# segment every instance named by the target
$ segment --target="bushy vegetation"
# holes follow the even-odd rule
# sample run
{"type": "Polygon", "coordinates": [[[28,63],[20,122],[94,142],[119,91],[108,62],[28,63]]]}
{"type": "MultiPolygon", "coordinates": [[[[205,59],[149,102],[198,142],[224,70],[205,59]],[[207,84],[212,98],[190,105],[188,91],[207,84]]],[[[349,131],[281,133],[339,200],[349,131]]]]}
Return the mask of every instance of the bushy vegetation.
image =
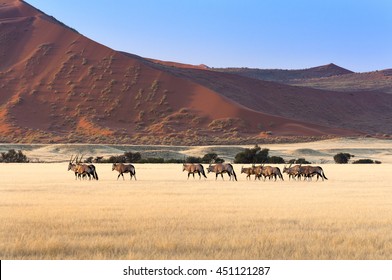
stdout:
{"type": "Polygon", "coordinates": [[[106,159],[102,158],[100,158],[99,162],[102,163],[138,163],[142,158],[140,153],[138,152],[134,153],[130,152],[124,152],[124,154],[122,155],[113,155],[106,159]]]}
{"type": "Polygon", "coordinates": [[[267,162],[268,157],[269,149],[262,149],[257,145],[255,145],[255,147],[251,149],[247,148],[242,152],[236,154],[234,161],[234,163],[263,163],[267,162]]]}
{"type": "Polygon", "coordinates": [[[134,153],[130,152],[126,152],[122,155],[116,156],[111,156],[106,160],[103,159],[102,162],[115,163],[131,163],[131,162],[135,163],[139,162],[142,158],[141,154],[138,152],[134,153]]]}
{"type": "Polygon", "coordinates": [[[224,161],[224,159],[217,157],[219,156],[215,153],[208,153],[201,157],[193,157],[191,156],[186,158],[185,161],[187,163],[223,163],[224,161]]]}
{"type": "MultiPolygon", "coordinates": [[[[335,163],[342,164],[347,164],[352,157],[354,157],[355,156],[348,153],[339,153],[334,156],[334,159],[335,163]]],[[[377,161],[375,161],[371,159],[358,159],[358,160],[351,162],[354,164],[381,164],[381,162],[376,160],[377,161]]]]}
{"type": "Polygon", "coordinates": [[[337,154],[333,157],[335,162],[335,163],[340,164],[347,164],[352,157],[354,157],[355,156],[348,153],[339,153],[337,154]]]}
{"type": "Polygon", "coordinates": [[[255,147],[251,149],[247,148],[242,152],[236,154],[234,161],[234,163],[246,163],[250,164],[255,163],[285,163],[284,159],[281,157],[274,156],[270,157],[269,154],[269,149],[263,148],[265,149],[261,149],[258,145],[255,145],[255,147]]]}
{"type": "Polygon", "coordinates": [[[285,162],[285,161],[282,157],[276,156],[270,156],[272,157],[268,157],[267,163],[280,164],[286,163],[285,162]]]}
{"type": "Polygon", "coordinates": [[[299,158],[297,159],[292,159],[288,161],[288,163],[293,164],[310,164],[312,163],[308,161],[304,158],[299,158]]]}
{"type": "Polygon", "coordinates": [[[220,163],[224,162],[224,159],[218,157],[217,153],[208,153],[201,157],[196,157],[190,156],[184,159],[173,159],[155,158],[151,157],[147,158],[143,158],[139,152],[131,153],[133,152],[126,152],[122,155],[112,156],[106,159],[101,158],[103,157],[98,157],[94,159],[91,157],[85,160],[88,162],[112,163],[220,163]]]}
{"type": "Polygon", "coordinates": [[[141,159],[137,161],[133,161],[135,162],[138,163],[169,163],[163,158],[148,158],[144,159],[141,159]]]}
{"type": "Polygon", "coordinates": [[[360,159],[355,161],[354,160],[353,164],[381,164],[381,162],[376,160],[377,161],[374,161],[370,159],[360,159]]]}
{"type": "Polygon", "coordinates": [[[26,155],[23,154],[21,150],[16,151],[13,149],[12,149],[7,152],[1,152],[0,161],[0,162],[11,163],[28,163],[29,161],[29,160],[26,155]]]}

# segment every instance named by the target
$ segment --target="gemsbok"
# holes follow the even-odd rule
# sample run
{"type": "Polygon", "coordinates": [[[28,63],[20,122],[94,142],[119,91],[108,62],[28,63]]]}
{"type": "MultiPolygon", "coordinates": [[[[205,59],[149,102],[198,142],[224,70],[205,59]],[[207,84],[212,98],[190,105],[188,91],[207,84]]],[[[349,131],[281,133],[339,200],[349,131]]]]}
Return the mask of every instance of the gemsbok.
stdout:
{"type": "Polygon", "coordinates": [[[236,174],[233,167],[230,163],[217,163],[219,164],[211,165],[211,163],[207,169],[208,173],[212,172],[216,173],[216,181],[218,176],[220,173],[222,178],[224,181],[223,174],[223,173],[227,173],[229,176],[231,178],[229,179],[234,181],[234,178],[237,182],[237,179],[236,174]]]}
{"type": "Polygon", "coordinates": [[[183,167],[183,172],[186,171],[188,172],[188,180],[191,173],[192,174],[194,179],[195,177],[194,173],[195,174],[196,172],[199,176],[199,180],[201,179],[201,175],[203,175],[206,179],[207,177],[204,171],[204,167],[200,164],[196,163],[196,164],[191,163],[189,164],[185,164],[184,162],[183,167]]]}
{"type": "Polygon", "coordinates": [[[113,163],[112,167],[112,171],[116,170],[116,171],[120,172],[117,178],[117,181],[121,175],[123,178],[124,181],[125,179],[123,173],[130,173],[130,179],[131,181],[133,176],[134,177],[136,182],[136,172],[135,168],[132,164],[114,163],[113,163]]]}
{"type": "Polygon", "coordinates": [[[289,178],[290,181],[292,177],[294,179],[296,179],[296,177],[300,179],[301,179],[300,176],[299,172],[301,165],[290,166],[293,164],[290,164],[289,167],[284,166],[283,170],[283,174],[284,173],[288,174],[289,178]]]}
{"type": "Polygon", "coordinates": [[[269,177],[269,179],[274,178],[276,182],[278,176],[283,182],[284,180],[282,174],[279,168],[278,167],[266,166],[262,166],[261,169],[261,173],[264,177],[264,179],[267,177],[269,177]]]}
{"type": "Polygon", "coordinates": [[[73,160],[73,155],[72,155],[70,160],[69,161],[68,167],[68,171],[71,170],[74,172],[75,176],[75,180],[77,180],[78,176],[80,179],[80,174],[78,174],[77,169],[77,165],[73,163],[75,161],[75,157],[73,160]]]}
{"type": "Polygon", "coordinates": [[[304,176],[304,178],[308,180],[312,180],[312,177],[316,175],[317,175],[317,182],[320,176],[324,182],[324,179],[328,180],[328,179],[325,175],[324,171],[323,170],[320,166],[301,166],[299,170],[299,174],[300,176],[304,176]]]}
{"type": "Polygon", "coordinates": [[[68,165],[68,171],[71,170],[75,172],[75,179],[79,178],[80,180],[82,176],[84,177],[87,175],[90,180],[92,175],[93,179],[98,180],[98,177],[95,166],[91,164],[90,165],[84,164],[81,163],[81,158],[82,160],[83,154],[78,160],[78,155],[76,158],[72,159],[73,155],[72,155],[68,165]],[[75,161],[77,163],[72,163],[75,161]]]}
{"type": "Polygon", "coordinates": [[[260,168],[255,166],[254,164],[250,167],[242,167],[241,170],[241,174],[244,173],[248,176],[245,177],[250,180],[251,179],[250,177],[251,175],[255,175],[255,181],[257,178],[260,179],[260,168]]]}

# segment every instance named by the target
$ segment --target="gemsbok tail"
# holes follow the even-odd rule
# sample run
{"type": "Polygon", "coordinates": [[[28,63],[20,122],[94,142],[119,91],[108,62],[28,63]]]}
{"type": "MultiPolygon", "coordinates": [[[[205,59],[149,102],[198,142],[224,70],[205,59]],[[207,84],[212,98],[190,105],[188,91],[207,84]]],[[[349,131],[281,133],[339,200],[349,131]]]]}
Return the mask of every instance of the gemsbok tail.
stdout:
{"type": "Polygon", "coordinates": [[[324,172],[322,168],[321,171],[321,173],[323,178],[327,180],[329,179],[326,177],[324,172]]]}
{"type": "Polygon", "coordinates": [[[92,171],[93,175],[92,173],[94,179],[98,180],[98,177],[95,166],[93,165],[89,166],[91,167],[93,172],[92,171]]]}
{"type": "Polygon", "coordinates": [[[230,165],[232,169],[232,173],[234,177],[235,180],[238,181],[237,178],[236,174],[232,165],[230,163],[230,165]]]}
{"type": "Polygon", "coordinates": [[[282,174],[279,168],[277,166],[278,174],[279,178],[283,181],[284,181],[284,179],[282,174]]]}
{"type": "Polygon", "coordinates": [[[206,174],[205,173],[204,168],[201,164],[201,172],[204,177],[207,178],[206,174]]]}

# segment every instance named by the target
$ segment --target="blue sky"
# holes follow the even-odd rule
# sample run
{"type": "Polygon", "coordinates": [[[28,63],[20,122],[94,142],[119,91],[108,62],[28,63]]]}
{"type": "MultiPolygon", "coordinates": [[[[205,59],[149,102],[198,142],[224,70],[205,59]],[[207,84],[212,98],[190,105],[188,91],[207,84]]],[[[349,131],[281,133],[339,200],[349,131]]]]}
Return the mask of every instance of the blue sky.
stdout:
{"type": "Polygon", "coordinates": [[[301,69],[330,63],[334,63],[354,71],[362,72],[392,68],[392,0],[386,0],[258,0],[116,0],[25,0],[30,4],[70,26],[89,38],[116,50],[124,51],[146,57],[192,64],[205,64],[211,67],[239,67],[262,68],[301,69]]]}

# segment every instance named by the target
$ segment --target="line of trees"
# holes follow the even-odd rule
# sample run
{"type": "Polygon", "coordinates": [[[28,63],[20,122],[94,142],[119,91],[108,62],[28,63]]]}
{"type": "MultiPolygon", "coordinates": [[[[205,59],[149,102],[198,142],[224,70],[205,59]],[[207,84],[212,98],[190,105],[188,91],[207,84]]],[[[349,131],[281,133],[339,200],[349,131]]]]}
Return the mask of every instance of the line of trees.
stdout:
{"type": "Polygon", "coordinates": [[[86,163],[93,163],[91,162],[100,163],[220,163],[224,162],[224,159],[218,157],[217,153],[208,153],[201,157],[196,157],[190,156],[183,159],[173,159],[155,158],[151,157],[147,158],[143,158],[139,152],[126,152],[121,155],[113,155],[106,159],[102,157],[90,157],[85,160],[86,163]]]}
{"type": "MultiPolygon", "coordinates": [[[[206,164],[213,163],[223,163],[224,159],[220,158],[217,153],[208,153],[201,157],[190,156],[182,159],[147,158],[143,158],[139,152],[125,152],[121,155],[113,155],[106,159],[102,157],[90,157],[85,160],[86,163],[93,163],[91,162],[100,163],[202,163],[206,164]]],[[[261,149],[257,144],[252,148],[247,148],[235,155],[234,163],[254,164],[259,163],[263,163],[282,164],[286,163],[299,164],[309,164],[312,163],[303,158],[296,159],[292,159],[286,162],[282,157],[276,156],[269,156],[269,149],[261,149]]],[[[26,155],[20,150],[11,149],[7,152],[0,152],[0,162],[9,163],[26,163],[30,162],[26,155]]],[[[333,158],[336,164],[347,164],[354,155],[347,153],[338,153],[333,158]]],[[[380,161],[368,159],[360,159],[352,162],[354,164],[381,164],[380,161]]]]}
{"type": "MultiPolygon", "coordinates": [[[[87,158],[85,162],[112,163],[201,163],[205,164],[216,163],[222,163],[225,161],[223,158],[219,157],[217,153],[206,153],[203,157],[199,157],[189,156],[183,159],[177,159],[151,158],[143,158],[139,152],[125,152],[124,154],[115,156],[111,156],[105,159],[101,157],[93,158],[94,157],[87,158]]],[[[261,149],[257,144],[255,147],[250,149],[248,148],[244,149],[244,151],[240,152],[235,155],[234,163],[247,163],[251,164],[256,163],[263,163],[282,164],[287,162],[281,157],[277,156],[269,156],[269,149],[261,149]]],[[[303,158],[297,159],[292,159],[287,163],[307,164],[311,163],[303,158]]]]}

